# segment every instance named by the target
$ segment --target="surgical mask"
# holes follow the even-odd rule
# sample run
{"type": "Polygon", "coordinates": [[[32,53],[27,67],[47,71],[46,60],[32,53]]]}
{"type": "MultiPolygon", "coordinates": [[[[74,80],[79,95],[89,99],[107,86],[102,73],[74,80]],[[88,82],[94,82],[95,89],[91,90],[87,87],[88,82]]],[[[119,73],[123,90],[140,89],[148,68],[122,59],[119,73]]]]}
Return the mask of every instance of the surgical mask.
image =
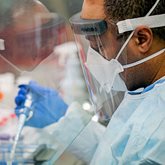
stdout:
{"type": "Polygon", "coordinates": [[[124,82],[120,76],[119,73],[123,72],[126,68],[134,67],[135,66],[143,63],[161,54],[165,51],[165,48],[143,59],[133,63],[125,65],[121,65],[118,61],[117,59],[112,59],[109,61],[104,58],[96,51],[90,47],[89,47],[87,55],[87,60],[86,64],[88,68],[91,73],[99,83],[101,87],[101,89],[105,89],[108,94],[111,90],[120,91],[127,91],[127,88],[124,82]]]}
{"type": "Polygon", "coordinates": [[[113,59],[109,61],[105,59],[96,51],[90,47],[89,47],[87,55],[87,60],[86,64],[88,68],[91,73],[99,83],[101,87],[100,91],[104,89],[108,94],[111,90],[111,89],[119,91],[127,91],[127,88],[124,82],[121,78],[119,74],[120,73],[124,71],[124,70],[121,64],[115,59],[113,59]]]}

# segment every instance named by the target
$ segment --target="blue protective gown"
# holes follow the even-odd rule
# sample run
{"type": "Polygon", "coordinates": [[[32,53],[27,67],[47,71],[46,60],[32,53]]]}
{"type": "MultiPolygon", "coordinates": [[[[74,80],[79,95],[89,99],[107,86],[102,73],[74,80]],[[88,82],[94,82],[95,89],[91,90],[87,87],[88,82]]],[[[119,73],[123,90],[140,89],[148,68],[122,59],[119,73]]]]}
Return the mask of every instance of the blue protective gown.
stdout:
{"type": "Polygon", "coordinates": [[[82,110],[80,106],[76,103],[72,104],[69,108],[66,115],[56,124],[50,126],[46,128],[44,134],[46,133],[53,138],[51,142],[52,144],[54,139],[54,141],[59,143],[59,149],[57,153],[57,157],[66,149],[68,149],[90,165],[134,165],[139,164],[144,161],[149,162],[156,162],[160,164],[165,164],[165,78],[163,78],[150,86],[141,92],[135,92],[127,93],[124,98],[122,102],[118,108],[113,115],[111,120],[106,128],[98,123],[91,120],[91,116],[86,112],[82,110]]]}

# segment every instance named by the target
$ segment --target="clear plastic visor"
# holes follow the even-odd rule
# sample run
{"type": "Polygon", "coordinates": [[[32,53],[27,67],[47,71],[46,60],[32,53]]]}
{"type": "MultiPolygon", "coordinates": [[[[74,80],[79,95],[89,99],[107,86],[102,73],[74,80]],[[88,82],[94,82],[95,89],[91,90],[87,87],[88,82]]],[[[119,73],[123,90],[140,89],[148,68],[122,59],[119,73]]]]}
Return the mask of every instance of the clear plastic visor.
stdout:
{"type": "Polygon", "coordinates": [[[116,110],[122,99],[124,94],[125,89],[123,87],[125,88],[124,79],[126,79],[125,74],[124,76],[122,65],[127,64],[127,55],[122,55],[118,58],[116,58],[119,51],[124,43],[126,38],[121,35],[117,34],[117,29],[115,25],[108,25],[105,21],[101,20],[86,20],[80,19],[85,22],[78,26],[76,21],[74,17],[69,21],[72,23],[72,27],[74,31],[76,40],[79,50],[79,56],[83,70],[86,82],[87,87],[90,95],[91,101],[95,111],[101,115],[104,119],[109,120],[114,111],[116,110]]]}

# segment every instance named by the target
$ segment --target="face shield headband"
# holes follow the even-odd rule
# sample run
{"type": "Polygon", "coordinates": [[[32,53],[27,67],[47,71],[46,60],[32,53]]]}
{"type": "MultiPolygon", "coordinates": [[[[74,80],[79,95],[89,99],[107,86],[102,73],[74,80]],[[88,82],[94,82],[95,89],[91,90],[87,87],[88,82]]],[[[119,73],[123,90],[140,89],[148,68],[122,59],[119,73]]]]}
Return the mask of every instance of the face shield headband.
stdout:
{"type": "Polygon", "coordinates": [[[14,34],[13,40],[14,46],[10,43],[12,39],[10,38],[10,34],[6,30],[2,36],[0,36],[0,58],[10,65],[13,69],[19,73],[21,73],[25,71],[30,71],[37,67],[40,63],[53,53],[54,47],[63,43],[66,39],[66,27],[65,20],[61,17],[55,13],[51,13],[47,14],[40,14],[35,17],[35,28],[33,29],[25,30],[21,32],[16,32],[18,33],[14,34]],[[45,22],[47,23],[43,23],[43,20],[49,20],[45,22]],[[12,55],[16,57],[13,59],[12,55]],[[20,60],[23,59],[22,61],[20,60]]]}

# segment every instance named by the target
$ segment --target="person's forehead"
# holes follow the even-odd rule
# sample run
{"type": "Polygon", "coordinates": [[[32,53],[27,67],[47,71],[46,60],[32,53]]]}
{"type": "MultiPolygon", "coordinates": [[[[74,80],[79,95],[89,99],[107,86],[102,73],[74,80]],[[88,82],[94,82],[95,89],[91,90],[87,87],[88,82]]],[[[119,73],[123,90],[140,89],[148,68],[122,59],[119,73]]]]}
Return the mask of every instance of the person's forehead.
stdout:
{"type": "Polygon", "coordinates": [[[104,8],[104,0],[84,0],[81,12],[81,18],[86,19],[105,19],[104,8]]]}
{"type": "Polygon", "coordinates": [[[104,33],[107,29],[107,23],[105,20],[106,18],[104,12],[104,0],[84,0],[83,5],[81,12],[74,15],[70,18],[70,22],[72,26],[72,28],[76,34],[87,35],[100,35],[104,33]]]}

